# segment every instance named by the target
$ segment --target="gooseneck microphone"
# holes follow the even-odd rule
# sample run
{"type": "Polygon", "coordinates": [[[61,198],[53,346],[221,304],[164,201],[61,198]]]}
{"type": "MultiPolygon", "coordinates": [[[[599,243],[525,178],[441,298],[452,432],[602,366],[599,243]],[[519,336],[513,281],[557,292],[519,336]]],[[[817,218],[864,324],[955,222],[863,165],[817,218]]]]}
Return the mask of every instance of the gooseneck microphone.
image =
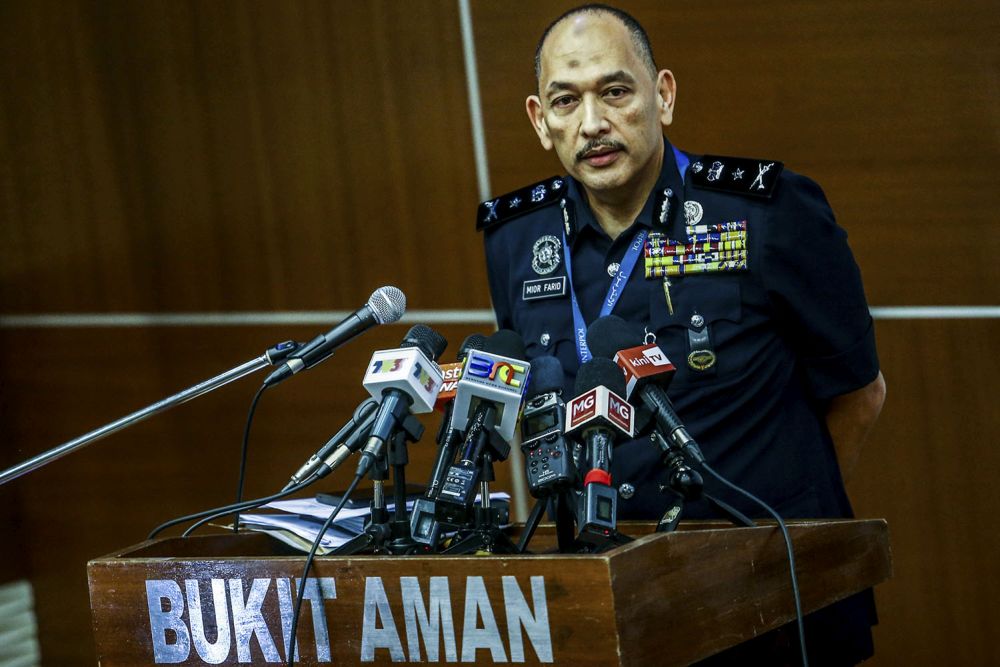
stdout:
{"type": "Polygon", "coordinates": [[[363,384],[365,388],[380,404],[374,420],[369,438],[357,466],[357,475],[364,476],[372,464],[381,454],[386,442],[401,424],[408,413],[423,413],[432,411],[444,377],[435,362],[447,346],[447,342],[441,335],[424,325],[416,325],[409,330],[402,342],[400,348],[375,352],[369,364],[363,384]]]}
{"type": "Polygon", "coordinates": [[[303,370],[309,369],[325,360],[339,347],[374,326],[398,321],[406,310],[406,298],[402,291],[392,286],[384,286],[374,291],[365,305],[346,318],[326,333],[317,336],[295,352],[287,361],[264,379],[264,386],[270,387],[303,370]]]}

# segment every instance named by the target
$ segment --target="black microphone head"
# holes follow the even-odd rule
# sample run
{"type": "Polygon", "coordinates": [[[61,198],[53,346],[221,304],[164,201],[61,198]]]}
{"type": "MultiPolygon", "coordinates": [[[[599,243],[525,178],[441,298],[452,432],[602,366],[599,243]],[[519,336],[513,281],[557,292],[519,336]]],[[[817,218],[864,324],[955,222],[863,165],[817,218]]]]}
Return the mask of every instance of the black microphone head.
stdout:
{"type": "Polygon", "coordinates": [[[625,396],[626,392],[624,375],[620,367],[609,358],[595,357],[581,366],[576,377],[574,390],[577,397],[598,386],[603,386],[621,397],[625,396]]]}
{"type": "Polygon", "coordinates": [[[457,357],[457,361],[464,361],[470,350],[482,350],[486,343],[486,337],[478,333],[467,336],[461,345],[457,357]]]}
{"type": "Polygon", "coordinates": [[[505,329],[501,329],[488,337],[482,350],[488,353],[503,356],[514,359],[524,360],[526,357],[526,352],[524,342],[520,335],[511,330],[505,329]]]}
{"type": "Polygon", "coordinates": [[[447,346],[447,340],[441,335],[426,325],[419,324],[412,327],[407,333],[402,342],[401,347],[418,347],[430,360],[437,361],[447,346]]]}
{"type": "Polygon", "coordinates": [[[556,391],[561,393],[564,385],[564,369],[559,359],[553,356],[540,356],[531,361],[531,373],[527,390],[526,397],[531,398],[543,394],[556,391]]]}
{"type": "Polygon", "coordinates": [[[612,359],[619,350],[630,348],[643,344],[643,332],[635,325],[630,324],[618,316],[608,315],[597,319],[588,329],[586,336],[589,349],[594,357],[612,359]]]}
{"type": "Polygon", "coordinates": [[[406,297],[401,290],[393,286],[383,286],[374,291],[366,304],[379,324],[384,324],[399,321],[406,309],[406,297]]]}

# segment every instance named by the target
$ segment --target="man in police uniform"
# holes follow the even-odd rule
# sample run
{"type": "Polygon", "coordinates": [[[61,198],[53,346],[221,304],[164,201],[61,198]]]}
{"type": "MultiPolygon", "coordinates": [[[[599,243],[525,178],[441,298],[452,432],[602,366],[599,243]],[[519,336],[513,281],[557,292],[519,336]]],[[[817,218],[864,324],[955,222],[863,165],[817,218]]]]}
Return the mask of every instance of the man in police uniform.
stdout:
{"type": "MultiPolygon", "coordinates": [[[[671,123],[677,88],[672,72],[656,69],[646,33],[631,16],[611,7],[590,5],[567,12],[545,30],[536,53],[537,94],[528,96],[525,109],[544,149],[554,151],[568,172],[481,204],[476,226],[484,231],[490,286],[498,325],[521,333],[530,356],[555,355],[566,369],[568,392],[579,365],[588,359],[585,327],[610,312],[645,328],[678,369],[668,391],[678,413],[718,472],[766,501],[785,517],[851,517],[843,482],[881,408],[885,390],[876,355],[874,333],[857,266],[819,186],[773,160],[685,154],[672,146],[662,133],[671,123]]],[[[812,664],[854,664],[872,653],[870,625],[876,621],[870,591],[812,616],[807,623],[812,664]]],[[[619,518],[659,518],[670,502],[658,486],[666,482],[656,449],[646,438],[616,446],[612,470],[619,493],[619,518]]],[[[718,659],[780,661],[797,653],[794,635],[778,632],[718,659]]],[[[753,516],[762,512],[706,479],[706,490],[753,516]]],[[[685,517],[713,516],[707,507],[687,506],[685,517]]]]}

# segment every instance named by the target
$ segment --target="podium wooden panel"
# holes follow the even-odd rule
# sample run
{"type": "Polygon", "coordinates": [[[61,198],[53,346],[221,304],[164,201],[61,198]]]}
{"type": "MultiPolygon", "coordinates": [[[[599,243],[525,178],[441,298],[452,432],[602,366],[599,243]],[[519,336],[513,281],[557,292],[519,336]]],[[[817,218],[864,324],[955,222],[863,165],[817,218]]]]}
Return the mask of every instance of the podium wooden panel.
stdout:
{"type": "MultiPolygon", "coordinates": [[[[688,664],[792,620],[794,613],[784,543],[775,525],[736,529],[719,522],[691,522],[672,534],[651,533],[652,524],[622,524],[626,534],[642,535],[631,543],[599,555],[542,554],[518,556],[336,557],[317,559],[310,575],[298,633],[300,664],[389,664],[393,662],[451,662],[621,666],[688,664]]],[[[284,663],[295,586],[305,558],[265,535],[248,533],[162,539],[143,543],[89,562],[88,569],[96,644],[101,665],[284,663]]],[[[886,580],[892,574],[887,528],[883,520],[790,521],[804,610],[811,611],[886,580]]],[[[538,550],[553,538],[543,525],[531,544],[538,550]]]]}

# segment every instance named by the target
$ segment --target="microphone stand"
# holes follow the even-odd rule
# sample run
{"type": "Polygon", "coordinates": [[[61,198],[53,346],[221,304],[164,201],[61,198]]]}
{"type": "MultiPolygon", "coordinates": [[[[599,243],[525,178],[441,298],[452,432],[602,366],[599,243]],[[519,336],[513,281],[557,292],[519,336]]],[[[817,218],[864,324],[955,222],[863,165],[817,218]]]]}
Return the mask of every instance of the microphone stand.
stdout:
{"type": "Polygon", "coordinates": [[[288,340],[278,343],[270,348],[262,355],[141,409],[24,461],[0,473],[0,486],[109,435],[146,419],[151,416],[188,401],[241,378],[269,365],[273,366],[283,362],[301,346],[298,342],[288,340]]]}
{"type": "Polygon", "coordinates": [[[575,508],[577,503],[575,493],[572,487],[567,486],[562,488],[557,488],[552,495],[538,498],[524,526],[522,534],[517,546],[517,553],[525,553],[527,547],[551,501],[555,518],[558,553],[575,553],[580,549],[575,537],[575,508]]]}
{"type": "Polygon", "coordinates": [[[404,554],[413,552],[418,545],[413,541],[410,532],[410,523],[406,513],[405,466],[408,460],[406,442],[416,442],[423,434],[423,427],[414,415],[408,414],[398,430],[391,436],[383,453],[375,459],[370,471],[370,477],[373,482],[373,492],[371,504],[371,517],[363,532],[332,551],[330,555],[351,555],[363,552],[378,554],[392,553],[404,554]],[[391,519],[385,502],[384,483],[389,476],[390,465],[393,469],[394,485],[394,511],[391,519]]]}
{"type": "Polygon", "coordinates": [[[495,440],[490,436],[491,443],[485,447],[478,460],[481,503],[475,508],[474,527],[471,533],[456,541],[441,553],[452,555],[475,553],[481,551],[492,553],[514,554],[518,552],[518,548],[502,530],[500,518],[500,509],[492,507],[490,496],[490,482],[496,480],[492,461],[495,454],[501,462],[505,460],[510,446],[498,447],[491,441],[495,440]]]}
{"type": "MultiPolygon", "coordinates": [[[[705,492],[703,488],[703,478],[697,471],[688,466],[681,451],[671,447],[663,455],[664,463],[669,472],[668,484],[659,486],[661,493],[669,493],[675,497],[674,502],[666,511],[658,522],[656,532],[671,532],[675,530],[682,516],[685,502],[705,498],[713,509],[736,526],[753,527],[757,524],[735,508],[721,500],[705,492]]],[[[654,432],[654,439],[660,438],[661,447],[665,444],[659,434],[654,432]]]]}

